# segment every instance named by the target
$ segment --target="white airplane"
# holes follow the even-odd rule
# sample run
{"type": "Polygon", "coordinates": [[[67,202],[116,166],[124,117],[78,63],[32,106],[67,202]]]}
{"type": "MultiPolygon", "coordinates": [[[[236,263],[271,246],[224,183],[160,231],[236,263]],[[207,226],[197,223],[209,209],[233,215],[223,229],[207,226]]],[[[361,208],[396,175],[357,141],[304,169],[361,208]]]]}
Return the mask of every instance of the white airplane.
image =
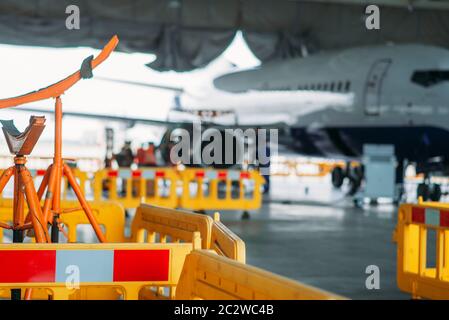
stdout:
{"type": "MultiPolygon", "coordinates": [[[[443,167],[448,167],[449,149],[446,143],[449,139],[449,51],[431,46],[410,44],[355,48],[325,53],[290,60],[268,63],[258,68],[225,74],[216,78],[208,88],[202,88],[196,93],[184,88],[166,86],[116,79],[109,80],[123,83],[171,90],[178,93],[181,103],[176,106],[175,111],[210,110],[235,113],[238,120],[234,125],[241,126],[279,125],[284,123],[288,128],[288,143],[291,148],[305,155],[330,157],[361,157],[363,144],[369,143],[394,144],[397,158],[401,164],[405,160],[416,163],[418,172],[431,173],[434,169],[427,166],[431,158],[441,157],[443,167]]],[[[181,121],[156,121],[139,117],[137,108],[133,118],[110,115],[109,116],[72,112],[67,114],[136,123],[179,125],[181,121]]],[[[341,175],[334,183],[340,185],[341,175]]],[[[215,121],[220,124],[218,117],[215,121]]]]}
{"type": "MultiPolygon", "coordinates": [[[[362,155],[363,144],[394,144],[397,160],[401,164],[406,160],[417,164],[417,171],[428,175],[435,171],[449,172],[449,74],[449,50],[425,45],[411,44],[406,45],[391,45],[355,48],[313,55],[308,57],[269,63],[257,68],[225,74],[215,79],[212,94],[208,95],[207,104],[195,104],[203,107],[208,105],[220,110],[224,108],[231,109],[236,113],[240,124],[251,125],[284,122],[289,126],[289,146],[300,153],[313,156],[358,158],[362,155]]],[[[439,185],[429,185],[427,180],[420,189],[420,194],[435,200],[442,196],[439,185]]],[[[334,185],[340,186],[345,174],[338,170],[334,175],[334,185]]]]}

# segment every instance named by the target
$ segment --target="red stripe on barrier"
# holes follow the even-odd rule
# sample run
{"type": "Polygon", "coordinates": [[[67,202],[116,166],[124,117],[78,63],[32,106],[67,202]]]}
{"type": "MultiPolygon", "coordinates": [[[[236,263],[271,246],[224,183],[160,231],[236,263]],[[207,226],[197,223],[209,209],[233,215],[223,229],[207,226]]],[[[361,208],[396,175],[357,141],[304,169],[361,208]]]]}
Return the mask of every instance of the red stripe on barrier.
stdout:
{"type": "Polygon", "coordinates": [[[241,172],[240,175],[240,179],[249,179],[250,177],[250,173],[248,172],[241,172]]]}
{"type": "Polygon", "coordinates": [[[163,171],[156,171],[155,176],[159,178],[164,178],[165,176],[165,172],[163,171]]]}
{"type": "Polygon", "coordinates": [[[412,210],[412,222],[419,223],[425,223],[425,208],[415,207],[413,207],[412,210]]]}
{"type": "Polygon", "coordinates": [[[142,176],[142,172],[140,171],[132,171],[132,177],[135,178],[140,178],[142,176]]]}
{"type": "Polygon", "coordinates": [[[37,282],[55,282],[56,256],[56,250],[4,250],[0,252],[0,283],[14,283],[37,282]]]}
{"type": "Polygon", "coordinates": [[[45,175],[46,171],[45,169],[38,169],[37,171],[36,169],[36,174],[37,176],[41,176],[45,175]]]}
{"type": "Polygon", "coordinates": [[[218,179],[226,179],[227,177],[227,172],[225,171],[219,171],[218,174],[218,179]]]}
{"type": "Polygon", "coordinates": [[[197,171],[195,175],[197,179],[198,178],[204,178],[205,176],[205,172],[203,171],[197,171]]]}
{"type": "Polygon", "coordinates": [[[110,177],[118,177],[118,171],[108,171],[108,172],[107,176],[110,177]]]}
{"type": "Polygon", "coordinates": [[[449,211],[441,210],[440,211],[440,226],[449,227],[449,211]]]}
{"type": "Polygon", "coordinates": [[[139,281],[168,281],[169,273],[169,250],[114,250],[114,265],[113,282],[139,281]]]}

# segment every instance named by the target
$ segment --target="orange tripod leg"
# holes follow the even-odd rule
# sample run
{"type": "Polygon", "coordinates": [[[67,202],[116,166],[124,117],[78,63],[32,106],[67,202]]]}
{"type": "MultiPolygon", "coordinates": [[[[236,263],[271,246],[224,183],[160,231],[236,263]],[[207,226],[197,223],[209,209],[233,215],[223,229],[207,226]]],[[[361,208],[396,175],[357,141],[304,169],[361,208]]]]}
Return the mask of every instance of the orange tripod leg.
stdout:
{"type": "Polygon", "coordinates": [[[95,217],[94,217],[93,213],[82,192],[70,168],[66,163],[63,167],[64,168],[64,172],[67,177],[68,181],[76,195],[84,211],[94,230],[100,242],[106,242],[106,240],[95,217]]]}
{"type": "MultiPolygon", "coordinates": [[[[39,201],[41,201],[42,198],[45,191],[48,186],[49,177],[51,173],[51,171],[52,165],[50,165],[46,172],[40,185],[37,193],[39,201]]],[[[30,223],[31,221],[31,216],[29,212],[28,213],[26,217],[25,222],[26,223],[30,223]]],[[[44,218],[46,217],[44,209],[43,210],[43,214],[44,218]]]]}
{"type": "Polygon", "coordinates": [[[13,224],[15,228],[22,226],[23,226],[24,222],[24,196],[21,185],[21,178],[19,174],[15,174],[14,177],[14,197],[13,202],[14,200],[13,209],[13,224]]]}
{"type": "Polygon", "coordinates": [[[49,173],[49,177],[48,182],[46,196],[44,201],[43,212],[45,222],[48,223],[52,221],[51,207],[52,207],[53,200],[55,188],[56,175],[54,170],[54,166],[52,165],[48,168],[47,173],[49,173]]]}
{"type": "Polygon", "coordinates": [[[14,175],[15,167],[13,166],[5,170],[0,177],[0,193],[4,191],[3,190],[6,185],[9,181],[12,175],[14,175]]]}
{"type": "Polygon", "coordinates": [[[31,220],[35,231],[36,242],[43,243],[50,242],[50,238],[48,232],[46,222],[45,222],[35,188],[34,187],[33,180],[29,171],[25,168],[21,168],[20,173],[21,178],[24,186],[26,198],[30,212],[31,216],[31,220]]]}
{"type": "Polygon", "coordinates": [[[42,179],[41,183],[37,192],[39,200],[41,200],[45,190],[47,188],[50,174],[51,173],[50,171],[52,167],[52,165],[50,165],[42,179]]]}

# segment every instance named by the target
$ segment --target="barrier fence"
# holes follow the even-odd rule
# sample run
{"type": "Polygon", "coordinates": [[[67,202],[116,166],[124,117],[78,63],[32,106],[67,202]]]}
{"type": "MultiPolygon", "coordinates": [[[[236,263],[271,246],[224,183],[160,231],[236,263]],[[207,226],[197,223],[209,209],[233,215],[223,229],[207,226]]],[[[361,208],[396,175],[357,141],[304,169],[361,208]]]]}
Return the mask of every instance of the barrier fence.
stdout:
{"type": "MultiPolygon", "coordinates": [[[[156,168],[142,168],[138,170],[124,169],[115,170],[105,169],[90,174],[75,168],[72,170],[85,197],[98,201],[108,200],[120,202],[126,210],[136,208],[142,203],[147,203],[168,208],[181,208],[193,210],[240,210],[247,211],[260,209],[262,202],[262,187],[265,181],[257,171],[220,170],[206,169],[187,169],[179,171],[174,168],[154,167],[156,168]]],[[[66,200],[74,199],[74,194],[65,178],[62,185],[62,198],[66,200]]],[[[40,185],[38,180],[44,177],[46,170],[33,170],[29,170],[34,178],[36,185],[40,185]]],[[[1,198],[8,198],[9,195],[1,195],[1,198]]]]}
{"type": "Polygon", "coordinates": [[[262,187],[265,181],[260,174],[256,171],[221,170],[203,169],[195,169],[189,168],[180,172],[182,183],[182,194],[180,200],[179,207],[194,210],[256,210],[261,207],[262,199],[262,187]]]}
{"type": "Polygon", "coordinates": [[[289,176],[308,177],[323,177],[329,174],[336,167],[345,167],[345,162],[341,161],[330,161],[302,159],[275,157],[270,160],[270,174],[273,176],[281,176],[285,177],[289,176]]]}
{"type": "MultiPolygon", "coordinates": [[[[76,168],[73,168],[72,171],[78,183],[84,196],[88,193],[88,188],[89,176],[87,172],[84,172],[76,168]]],[[[41,181],[45,175],[47,171],[46,169],[28,169],[33,179],[36,186],[39,186],[41,181]]],[[[62,182],[61,187],[62,188],[61,197],[63,199],[69,199],[69,193],[70,187],[67,179],[64,174],[63,184],[62,182]]],[[[11,194],[6,196],[4,193],[0,193],[0,199],[5,199],[12,198],[12,188],[10,188],[11,194]]],[[[0,170],[0,176],[4,170],[0,170]]],[[[11,187],[13,182],[11,179],[10,183],[11,187]]]]}
{"type": "Polygon", "coordinates": [[[93,182],[94,198],[96,200],[108,199],[120,201],[126,209],[139,207],[140,203],[149,203],[170,208],[175,208],[178,206],[177,185],[179,178],[176,170],[172,168],[157,168],[148,168],[136,170],[125,169],[115,170],[104,169],[95,173],[93,182]]]}
{"type": "Polygon", "coordinates": [[[177,284],[187,254],[193,250],[192,243],[180,244],[152,244],[119,243],[115,244],[0,244],[0,295],[7,295],[11,289],[22,289],[22,293],[29,288],[37,288],[40,295],[44,291],[54,300],[67,300],[81,296],[80,288],[98,293],[97,289],[102,289],[101,293],[107,292],[109,297],[115,294],[127,300],[135,300],[139,298],[139,294],[143,287],[164,285],[170,287],[177,284]],[[67,282],[72,280],[67,276],[73,273],[73,284],[67,282]]]}
{"type": "Polygon", "coordinates": [[[208,216],[191,212],[153,206],[142,204],[137,210],[131,226],[131,235],[128,240],[132,242],[140,242],[161,243],[174,242],[174,243],[194,241],[196,235],[199,237],[195,240],[200,242],[199,247],[203,249],[215,251],[218,254],[240,262],[245,263],[245,243],[236,235],[219,221],[219,213],[214,214],[214,220],[208,216]]]}
{"type": "MultiPolygon", "coordinates": [[[[245,264],[245,246],[242,240],[220,223],[218,213],[213,219],[207,216],[184,211],[145,205],[140,205],[137,210],[131,226],[131,236],[124,239],[127,243],[75,244],[0,244],[0,297],[9,299],[11,289],[21,289],[23,294],[31,292],[31,299],[214,299],[338,299],[342,297],[293,281],[245,264]]],[[[74,223],[79,223],[79,218],[74,218],[74,223]]],[[[97,216],[101,223],[102,214],[97,216]]],[[[123,207],[120,216],[123,217],[123,207]]],[[[116,220],[111,218],[111,223],[116,220]]]]}
{"type": "Polygon", "coordinates": [[[397,242],[397,280],[399,289],[403,291],[411,294],[413,298],[442,299],[449,299],[449,205],[447,204],[428,202],[421,202],[418,204],[402,204],[399,209],[398,218],[398,222],[395,234],[395,239],[397,242]]]}
{"type": "MultiPolygon", "coordinates": [[[[105,236],[108,242],[124,242],[125,218],[122,205],[120,203],[111,201],[95,201],[90,203],[94,215],[100,225],[104,230],[105,236]]],[[[79,226],[84,225],[89,225],[89,221],[85,215],[83,210],[76,201],[71,201],[65,200],[61,202],[61,206],[63,213],[60,217],[60,221],[63,227],[66,227],[67,231],[67,242],[79,242],[77,231],[79,226]]],[[[13,203],[12,199],[0,199],[0,222],[8,223],[12,222],[13,214],[13,203]]],[[[0,227],[0,243],[4,243],[3,230],[0,227]]]]}
{"type": "Polygon", "coordinates": [[[249,266],[205,250],[196,250],[189,254],[186,259],[181,275],[176,293],[176,298],[181,300],[190,299],[246,300],[312,300],[316,299],[325,300],[335,300],[344,299],[343,297],[309,286],[296,282],[252,266],[249,266]]]}

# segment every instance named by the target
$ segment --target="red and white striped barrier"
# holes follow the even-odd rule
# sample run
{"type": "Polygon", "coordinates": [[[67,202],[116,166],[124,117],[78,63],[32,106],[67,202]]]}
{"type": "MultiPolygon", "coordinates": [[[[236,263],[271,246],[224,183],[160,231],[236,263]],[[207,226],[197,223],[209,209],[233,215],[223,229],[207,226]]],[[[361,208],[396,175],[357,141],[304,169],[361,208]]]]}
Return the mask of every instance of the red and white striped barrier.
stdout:
{"type": "Polygon", "coordinates": [[[121,169],[119,170],[109,170],[106,175],[110,178],[120,178],[125,179],[138,178],[151,179],[160,178],[164,178],[165,176],[165,172],[160,170],[148,170],[150,169],[142,170],[121,169]]]}
{"type": "Polygon", "coordinates": [[[445,210],[430,208],[416,207],[412,207],[412,216],[411,218],[413,223],[423,224],[428,225],[440,227],[449,227],[449,210],[445,210]]]}
{"type": "Polygon", "coordinates": [[[79,271],[79,279],[81,283],[130,282],[169,281],[169,272],[170,250],[128,250],[124,249],[96,250],[55,250],[0,250],[0,283],[65,283],[73,267],[77,267],[79,271]]]}

